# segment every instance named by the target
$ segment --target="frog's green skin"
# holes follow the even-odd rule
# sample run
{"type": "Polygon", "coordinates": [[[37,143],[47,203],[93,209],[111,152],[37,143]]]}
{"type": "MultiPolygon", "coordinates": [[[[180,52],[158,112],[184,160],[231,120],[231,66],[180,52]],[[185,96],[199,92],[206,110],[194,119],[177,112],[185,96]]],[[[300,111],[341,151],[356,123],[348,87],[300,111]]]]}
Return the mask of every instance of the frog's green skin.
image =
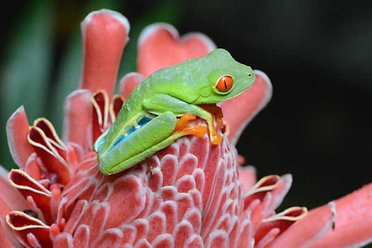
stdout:
{"type": "Polygon", "coordinates": [[[131,167],[169,145],[175,140],[187,134],[180,132],[174,132],[178,117],[186,113],[190,113],[207,121],[211,133],[213,122],[213,117],[210,113],[198,106],[199,104],[219,103],[236,96],[253,84],[255,77],[251,67],[236,62],[227,51],[222,49],[216,49],[204,57],[197,59],[190,59],[180,64],[157,71],[144,80],[131,94],[129,98],[123,105],[115,121],[107,131],[99,137],[95,144],[94,148],[98,155],[99,166],[102,173],[108,175],[117,173],[131,167]],[[225,75],[231,75],[234,80],[234,85],[230,91],[223,93],[216,91],[215,86],[219,78],[225,75]],[[137,129],[133,130],[136,125],[137,129]]]}

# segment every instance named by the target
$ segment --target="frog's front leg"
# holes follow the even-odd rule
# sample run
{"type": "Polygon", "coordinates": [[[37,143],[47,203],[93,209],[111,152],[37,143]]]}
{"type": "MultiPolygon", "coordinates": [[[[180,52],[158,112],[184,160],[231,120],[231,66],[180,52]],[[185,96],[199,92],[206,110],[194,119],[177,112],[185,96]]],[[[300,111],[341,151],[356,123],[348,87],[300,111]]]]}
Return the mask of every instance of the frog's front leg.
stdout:
{"type": "Polygon", "coordinates": [[[222,140],[220,133],[216,130],[213,115],[199,106],[188,103],[171,96],[163,94],[157,94],[148,99],[144,100],[143,105],[144,109],[145,109],[149,112],[157,114],[169,111],[173,112],[177,116],[181,116],[187,113],[195,115],[207,121],[209,132],[211,142],[216,145],[220,144],[222,140]]]}

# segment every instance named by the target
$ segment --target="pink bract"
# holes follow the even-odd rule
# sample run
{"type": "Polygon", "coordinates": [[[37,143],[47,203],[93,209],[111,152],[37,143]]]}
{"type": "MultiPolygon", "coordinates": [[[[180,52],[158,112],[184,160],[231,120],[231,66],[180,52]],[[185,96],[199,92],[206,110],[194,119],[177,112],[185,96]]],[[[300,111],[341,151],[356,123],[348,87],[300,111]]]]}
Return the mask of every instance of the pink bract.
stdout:
{"type": "MultiPolygon", "coordinates": [[[[263,72],[255,71],[257,78],[253,86],[238,97],[222,104],[228,129],[221,145],[215,146],[210,144],[208,136],[199,138],[190,136],[179,139],[170,146],[128,170],[112,176],[103,176],[99,171],[95,153],[92,148],[96,138],[111,125],[127,96],[147,76],[158,69],[179,63],[187,59],[203,56],[215,48],[213,42],[202,34],[194,33],[179,37],[177,30],[168,24],[154,24],[146,28],[139,38],[138,55],[138,72],[129,73],[120,80],[119,95],[113,95],[120,61],[128,36],[130,27],[126,18],[117,12],[105,10],[90,13],[82,23],[84,47],[84,63],[80,88],[70,94],[66,100],[63,139],[61,140],[48,120],[40,117],[31,126],[22,106],[8,119],[7,132],[10,151],[19,168],[8,172],[0,168],[0,236],[3,247],[353,247],[370,242],[372,237],[372,183],[345,197],[308,212],[305,207],[293,207],[278,213],[274,210],[281,204],[292,183],[291,175],[278,176],[270,175],[256,181],[255,169],[251,167],[240,167],[237,161],[237,153],[234,145],[244,127],[269,100],[272,92],[270,80],[263,72]]],[[[202,119],[195,122],[202,125],[202,119]]]]}

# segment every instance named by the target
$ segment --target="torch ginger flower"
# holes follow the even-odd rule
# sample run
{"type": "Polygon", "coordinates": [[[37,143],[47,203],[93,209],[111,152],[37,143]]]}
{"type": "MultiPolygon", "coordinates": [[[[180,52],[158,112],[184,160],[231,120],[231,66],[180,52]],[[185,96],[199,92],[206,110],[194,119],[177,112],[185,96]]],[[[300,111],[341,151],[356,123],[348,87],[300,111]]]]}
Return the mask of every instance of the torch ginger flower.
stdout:
{"type": "Polygon", "coordinates": [[[119,64],[125,44],[128,40],[129,24],[125,17],[113,11],[103,10],[88,14],[82,25],[84,52],[84,64],[80,89],[70,94],[66,101],[63,140],[59,138],[51,123],[43,118],[38,119],[30,126],[22,106],[10,118],[7,124],[7,132],[10,151],[20,169],[13,169],[9,173],[2,169],[0,175],[0,235],[3,247],[329,247],[352,247],[370,242],[372,237],[372,213],[369,209],[372,203],[372,184],[336,201],[309,212],[303,207],[293,207],[278,213],[274,212],[290,188],[292,180],[290,175],[265,177],[256,182],[254,167],[239,167],[234,146],[243,128],[268,101],[271,95],[271,85],[267,75],[256,70],[256,80],[252,87],[239,96],[222,104],[227,128],[221,145],[215,146],[210,144],[208,136],[200,137],[190,136],[181,138],[165,149],[128,170],[112,176],[103,176],[99,171],[93,144],[96,138],[111,125],[125,100],[136,85],[153,72],[161,68],[179,63],[186,59],[203,56],[216,47],[205,35],[194,33],[180,38],[172,26],[165,24],[154,24],[145,29],[141,35],[138,46],[138,72],[127,74],[120,82],[119,95],[113,95],[119,64]]]}

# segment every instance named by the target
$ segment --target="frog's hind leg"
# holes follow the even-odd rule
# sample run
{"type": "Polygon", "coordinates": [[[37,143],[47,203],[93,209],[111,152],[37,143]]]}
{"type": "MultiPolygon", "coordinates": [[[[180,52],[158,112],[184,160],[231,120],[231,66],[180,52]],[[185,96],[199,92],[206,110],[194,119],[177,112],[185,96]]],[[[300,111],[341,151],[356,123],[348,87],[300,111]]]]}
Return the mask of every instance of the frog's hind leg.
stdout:
{"type": "Polygon", "coordinates": [[[159,115],[135,131],[130,134],[124,139],[117,143],[109,150],[101,156],[99,156],[99,164],[101,172],[107,175],[117,173],[131,167],[169,145],[180,136],[176,136],[172,135],[177,123],[176,115],[171,112],[166,112],[159,115]],[[169,139],[171,135],[173,139],[169,139]]]}

